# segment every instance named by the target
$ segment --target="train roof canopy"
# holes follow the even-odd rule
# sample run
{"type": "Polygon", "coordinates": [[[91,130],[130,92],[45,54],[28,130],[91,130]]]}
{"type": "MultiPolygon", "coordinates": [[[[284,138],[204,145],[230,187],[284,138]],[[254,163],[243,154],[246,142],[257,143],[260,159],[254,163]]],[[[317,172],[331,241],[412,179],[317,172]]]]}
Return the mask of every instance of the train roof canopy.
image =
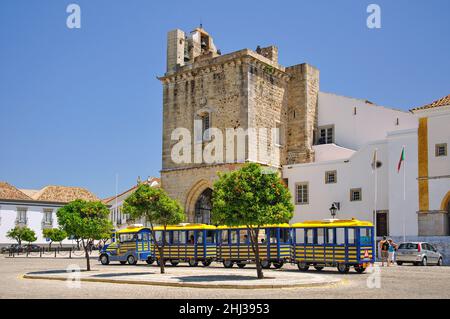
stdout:
{"type": "Polygon", "coordinates": [[[347,227],[364,226],[369,227],[367,226],[372,226],[374,225],[370,222],[366,221],[361,221],[354,218],[348,220],[333,219],[315,220],[306,221],[298,223],[293,224],[292,227],[302,228],[315,227],[347,227]]]}

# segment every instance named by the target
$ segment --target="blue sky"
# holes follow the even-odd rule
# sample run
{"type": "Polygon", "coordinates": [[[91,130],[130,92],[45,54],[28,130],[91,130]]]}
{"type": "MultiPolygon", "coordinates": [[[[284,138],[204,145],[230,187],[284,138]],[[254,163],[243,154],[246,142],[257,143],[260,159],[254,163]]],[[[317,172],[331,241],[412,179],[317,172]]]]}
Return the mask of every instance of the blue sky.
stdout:
{"type": "Polygon", "coordinates": [[[215,1],[81,0],[0,0],[0,179],[22,188],[39,188],[49,184],[84,186],[102,198],[115,193],[115,175],[119,174],[119,191],[135,184],[136,177],[158,176],[161,166],[162,86],[155,77],[165,72],[166,32],[177,27],[189,32],[201,23],[214,38],[216,46],[226,53],[241,49],[274,44],[278,46],[280,63],[286,66],[307,62],[321,70],[321,90],[369,100],[384,106],[406,109],[425,104],[450,93],[450,0],[414,1],[347,0],[337,1],[215,1]],[[372,2],[381,6],[382,29],[366,28],[366,8],[372,2]],[[66,24],[66,6],[76,2],[81,8],[81,29],[67,29],[66,24]]]}

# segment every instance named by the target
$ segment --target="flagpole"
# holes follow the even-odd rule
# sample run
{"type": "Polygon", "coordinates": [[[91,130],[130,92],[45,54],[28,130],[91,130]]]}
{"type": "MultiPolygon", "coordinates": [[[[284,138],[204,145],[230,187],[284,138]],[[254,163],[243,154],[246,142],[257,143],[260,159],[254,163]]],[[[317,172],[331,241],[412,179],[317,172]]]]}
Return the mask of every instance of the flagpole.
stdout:
{"type": "Polygon", "coordinates": [[[403,177],[403,199],[404,203],[403,216],[402,215],[403,221],[403,240],[405,243],[406,239],[406,235],[405,216],[406,196],[406,150],[405,145],[403,145],[403,149],[404,155],[403,153],[404,158],[403,177]]]}
{"type": "Polygon", "coordinates": [[[373,167],[375,175],[374,178],[375,185],[374,194],[374,217],[373,215],[374,223],[374,240],[376,244],[377,242],[377,148],[375,148],[374,153],[374,167],[373,167]]]}

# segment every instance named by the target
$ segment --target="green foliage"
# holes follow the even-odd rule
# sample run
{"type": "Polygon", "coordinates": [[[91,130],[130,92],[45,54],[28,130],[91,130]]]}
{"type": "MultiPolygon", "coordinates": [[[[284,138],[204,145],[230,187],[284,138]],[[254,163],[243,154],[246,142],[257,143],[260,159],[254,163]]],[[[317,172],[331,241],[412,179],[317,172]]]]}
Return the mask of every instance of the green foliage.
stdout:
{"type": "Polygon", "coordinates": [[[163,189],[152,187],[146,184],[141,184],[134,193],[133,193],[124,201],[123,212],[130,215],[133,218],[138,218],[145,217],[147,221],[152,224],[167,225],[181,223],[185,217],[184,212],[180,204],[176,201],[170,198],[163,189]]]}
{"type": "Polygon", "coordinates": [[[22,227],[16,226],[16,227],[8,231],[6,235],[9,238],[17,241],[20,246],[23,240],[30,243],[36,241],[37,239],[35,232],[31,229],[27,227],[22,227]]]}
{"type": "Polygon", "coordinates": [[[215,224],[223,224],[231,226],[244,225],[249,225],[257,227],[269,224],[287,223],[293,216],[294,207],[291,201],[291,194],[287,188],[276,173],[264,170],[259,164],[249,163],[240,169],[232,172],[220,174],[218,179],[214,185],[213,200],[212,219],[215,224]]]}
{"type": "Polygon", "coordinates": [[[103,239],[106,234],[109,236],[113,228],[113,226],[109,219],[109,210],[102,202],[98,201],[90,202],[78,199],[69,203],[58,210],[57,213],[58,223],[63,231],[67,234],[82,241],[87,265],[87,270],[90,271],[89,245],[87,245],[95,240],[103,239]]]}
{"type": "Polygon", "coordinates": [[[76,238],[89,241],[102,239],[107,234],[109,236],[113,228],[112,224],[108,218],[109,216],[109,210],[101,201],[90,202],[82,200],[76,200],[69,203],[57,211],[58,223],[63,231],[68,235],[70,235],[76,238]]]}
{"type": "Polygon", "coordinates": [[[67,234],[64,230],[57,228],[46,228],[48,229],[43,229],[43,236],[46,238],[50,239],[51,242],[60,242],[67,238],[67,234]]]}

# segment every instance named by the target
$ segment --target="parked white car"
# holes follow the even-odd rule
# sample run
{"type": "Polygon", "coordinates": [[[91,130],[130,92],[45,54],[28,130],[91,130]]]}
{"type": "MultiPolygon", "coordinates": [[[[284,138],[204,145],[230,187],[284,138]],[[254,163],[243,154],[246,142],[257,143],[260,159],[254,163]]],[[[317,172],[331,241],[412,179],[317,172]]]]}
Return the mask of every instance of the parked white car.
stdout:
{"type": "Polygon", "coordinates": [[[443,262],[443,258],[442,254],[438,252],[436,248],[432,245],[426,242],[406,242],[400,244],[397,251],[396,256],[396,261],[398,265],[402,265],[404,263],[412,263],[415,265],[420,265],[424,266],[431,265],[436,265],[441,266],[443,262]]]}

